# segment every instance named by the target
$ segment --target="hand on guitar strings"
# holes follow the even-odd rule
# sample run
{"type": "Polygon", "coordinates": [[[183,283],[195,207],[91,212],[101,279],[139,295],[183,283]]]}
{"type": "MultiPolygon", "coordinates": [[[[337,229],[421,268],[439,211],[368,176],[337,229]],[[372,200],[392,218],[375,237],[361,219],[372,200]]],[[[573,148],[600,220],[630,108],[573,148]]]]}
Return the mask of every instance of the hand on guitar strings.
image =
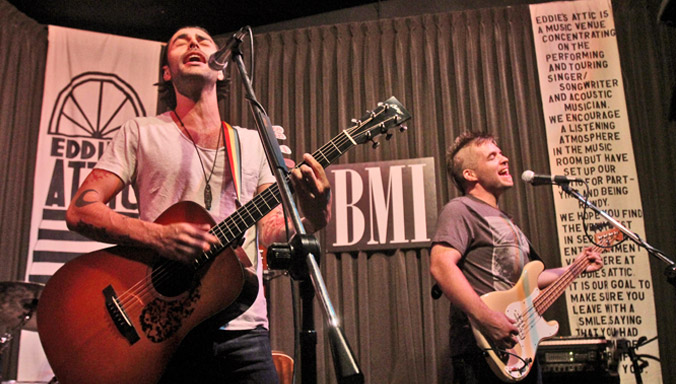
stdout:
{"type": "Polygon", "coordinates": [[[155,243],[153,248],[161,255],[167,258],[185,263],[192,263],[195,259],[195,255],[209,250],[211,246],[219,243],[219,239],[208,231],[212,228],[210,224],[194,224],[182,222],[165,225],[158,225],[159,234],[155,237],[155,243]]]}
{"type": "Polygon", "coordinates": [[[591,247],[591,246],[582,250],[576,259],[580,259],[585,258],[591,263],[586,267],[585,272],[592,272],[596,271],[600,269],[604,266],[603,258],[602,258],[600,253],[596,247],[591,247]]]}
{"type": "Polygon", "coordinates": [[[512,349],[517,343],[517,337],[519,334],[519,330],[515,325],[515,320],[510,318],[503,313],[492,310],[486,307],[486,310],[482,312],[481,318],[476,319],[481,328],[481,333],[489,339],[495,347],[505,349],[512,349]]]}
{"type": "Polygon", "coordinates": [[[291,171],[291,180],[300,209],[305,219],[303,223],[306,227],[307,232],[312,233],[325,227],[330,219],[331,215],[330,207],[331,205],[331,187],[322,165],[314,159],[312,155],[306,153],[303,157],[304,161],[297,167],[291,171]]]}

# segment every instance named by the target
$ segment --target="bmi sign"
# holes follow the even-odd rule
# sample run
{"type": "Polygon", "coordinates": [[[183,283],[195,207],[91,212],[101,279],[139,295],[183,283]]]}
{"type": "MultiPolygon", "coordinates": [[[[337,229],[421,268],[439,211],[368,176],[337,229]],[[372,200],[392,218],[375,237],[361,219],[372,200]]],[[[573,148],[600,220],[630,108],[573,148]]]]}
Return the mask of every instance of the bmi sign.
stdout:
{"type": "Polygon", "coordinates": [[[326,228],[327,252],[341,252],[430,247],[437,214],[434,159],[429,157],[416,159],[339,165],[331,165],[326,172],[332,186],[333,196],[333,218],[326,228]]]}

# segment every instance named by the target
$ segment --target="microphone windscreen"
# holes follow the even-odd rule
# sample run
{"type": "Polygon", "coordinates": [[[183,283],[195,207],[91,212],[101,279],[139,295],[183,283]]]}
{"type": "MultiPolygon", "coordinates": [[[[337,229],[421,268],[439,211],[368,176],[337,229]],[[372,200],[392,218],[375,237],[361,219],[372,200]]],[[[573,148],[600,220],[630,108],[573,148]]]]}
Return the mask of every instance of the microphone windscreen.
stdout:
{"type": "Polygon", "coordinates": [[[529,183],[533,180],[535,175],[534,172],[530,170],[527,170],[523,172],[521,177],[523,181],[529,183]]]}

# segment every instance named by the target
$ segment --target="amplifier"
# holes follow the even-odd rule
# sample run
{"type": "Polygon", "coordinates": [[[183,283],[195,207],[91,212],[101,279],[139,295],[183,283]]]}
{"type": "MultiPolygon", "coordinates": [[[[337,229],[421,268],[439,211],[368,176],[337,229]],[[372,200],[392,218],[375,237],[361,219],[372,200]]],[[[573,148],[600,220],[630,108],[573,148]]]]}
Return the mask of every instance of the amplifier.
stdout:
{"type": "Polygon", "coordinates": [[[593,382],[598,383],[619,383],[619,377],[617,373],[618,360],[614,350],[614,344],[606,339],[594,338],[566,337],[555,337],[541,342],[538,347],[537,355],[545,383],[554,383],[558,380],[575,380],[579,383],[593,382]]]}

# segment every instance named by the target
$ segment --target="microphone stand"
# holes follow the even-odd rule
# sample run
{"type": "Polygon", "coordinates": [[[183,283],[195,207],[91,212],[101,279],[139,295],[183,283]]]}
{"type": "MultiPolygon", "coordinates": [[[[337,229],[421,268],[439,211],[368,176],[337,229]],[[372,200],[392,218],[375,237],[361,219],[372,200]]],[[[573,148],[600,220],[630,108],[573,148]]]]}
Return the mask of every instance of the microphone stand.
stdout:
{"type": "Polygon", "coordinates": [[[559,185],[563,191],[579,200],[583,204],[590,208],[606,219],[608,222],[619,230],[626,236],[640,246],[645,248],[649,253],[651,255],[663,261],[667,266],[664,272],[669,283],[676,287],[676,264],[671,260],[661,251],[653,247],[642,239],[635,233],[631,231],[604,211],[600,209],[590,202],[576,190],[570,187],[568,182],[560,182],[559,185]]]}
{"type": "Polygon", "coordinates": [[[236,63],[255,121],[267,157],[278,185],[284,210],[291,217],[296,233],[289,242],[291,257],[291,276],[300,282],[302,305],[301,362],[302,383],[313,383],[317,382],[316,361],[316,333],[314,329],[313,308],[312,300],[316,292],[326,318],[335,371],[339,383],[364,383],[363,375],[345,337],[334,309],[328,296],[328,292],[315,257],[321,252],[317,239],[307,233],[301,221],[300,214],[292,197],[287,176],[288,172],[279,145],[275,137],[270,120],[261,104],[257,100],[243,61],[240,47],[241,39],[234,44],[231,57],[236,63]],[[312,283],[308,283],[308,274],[312,283]]]}

